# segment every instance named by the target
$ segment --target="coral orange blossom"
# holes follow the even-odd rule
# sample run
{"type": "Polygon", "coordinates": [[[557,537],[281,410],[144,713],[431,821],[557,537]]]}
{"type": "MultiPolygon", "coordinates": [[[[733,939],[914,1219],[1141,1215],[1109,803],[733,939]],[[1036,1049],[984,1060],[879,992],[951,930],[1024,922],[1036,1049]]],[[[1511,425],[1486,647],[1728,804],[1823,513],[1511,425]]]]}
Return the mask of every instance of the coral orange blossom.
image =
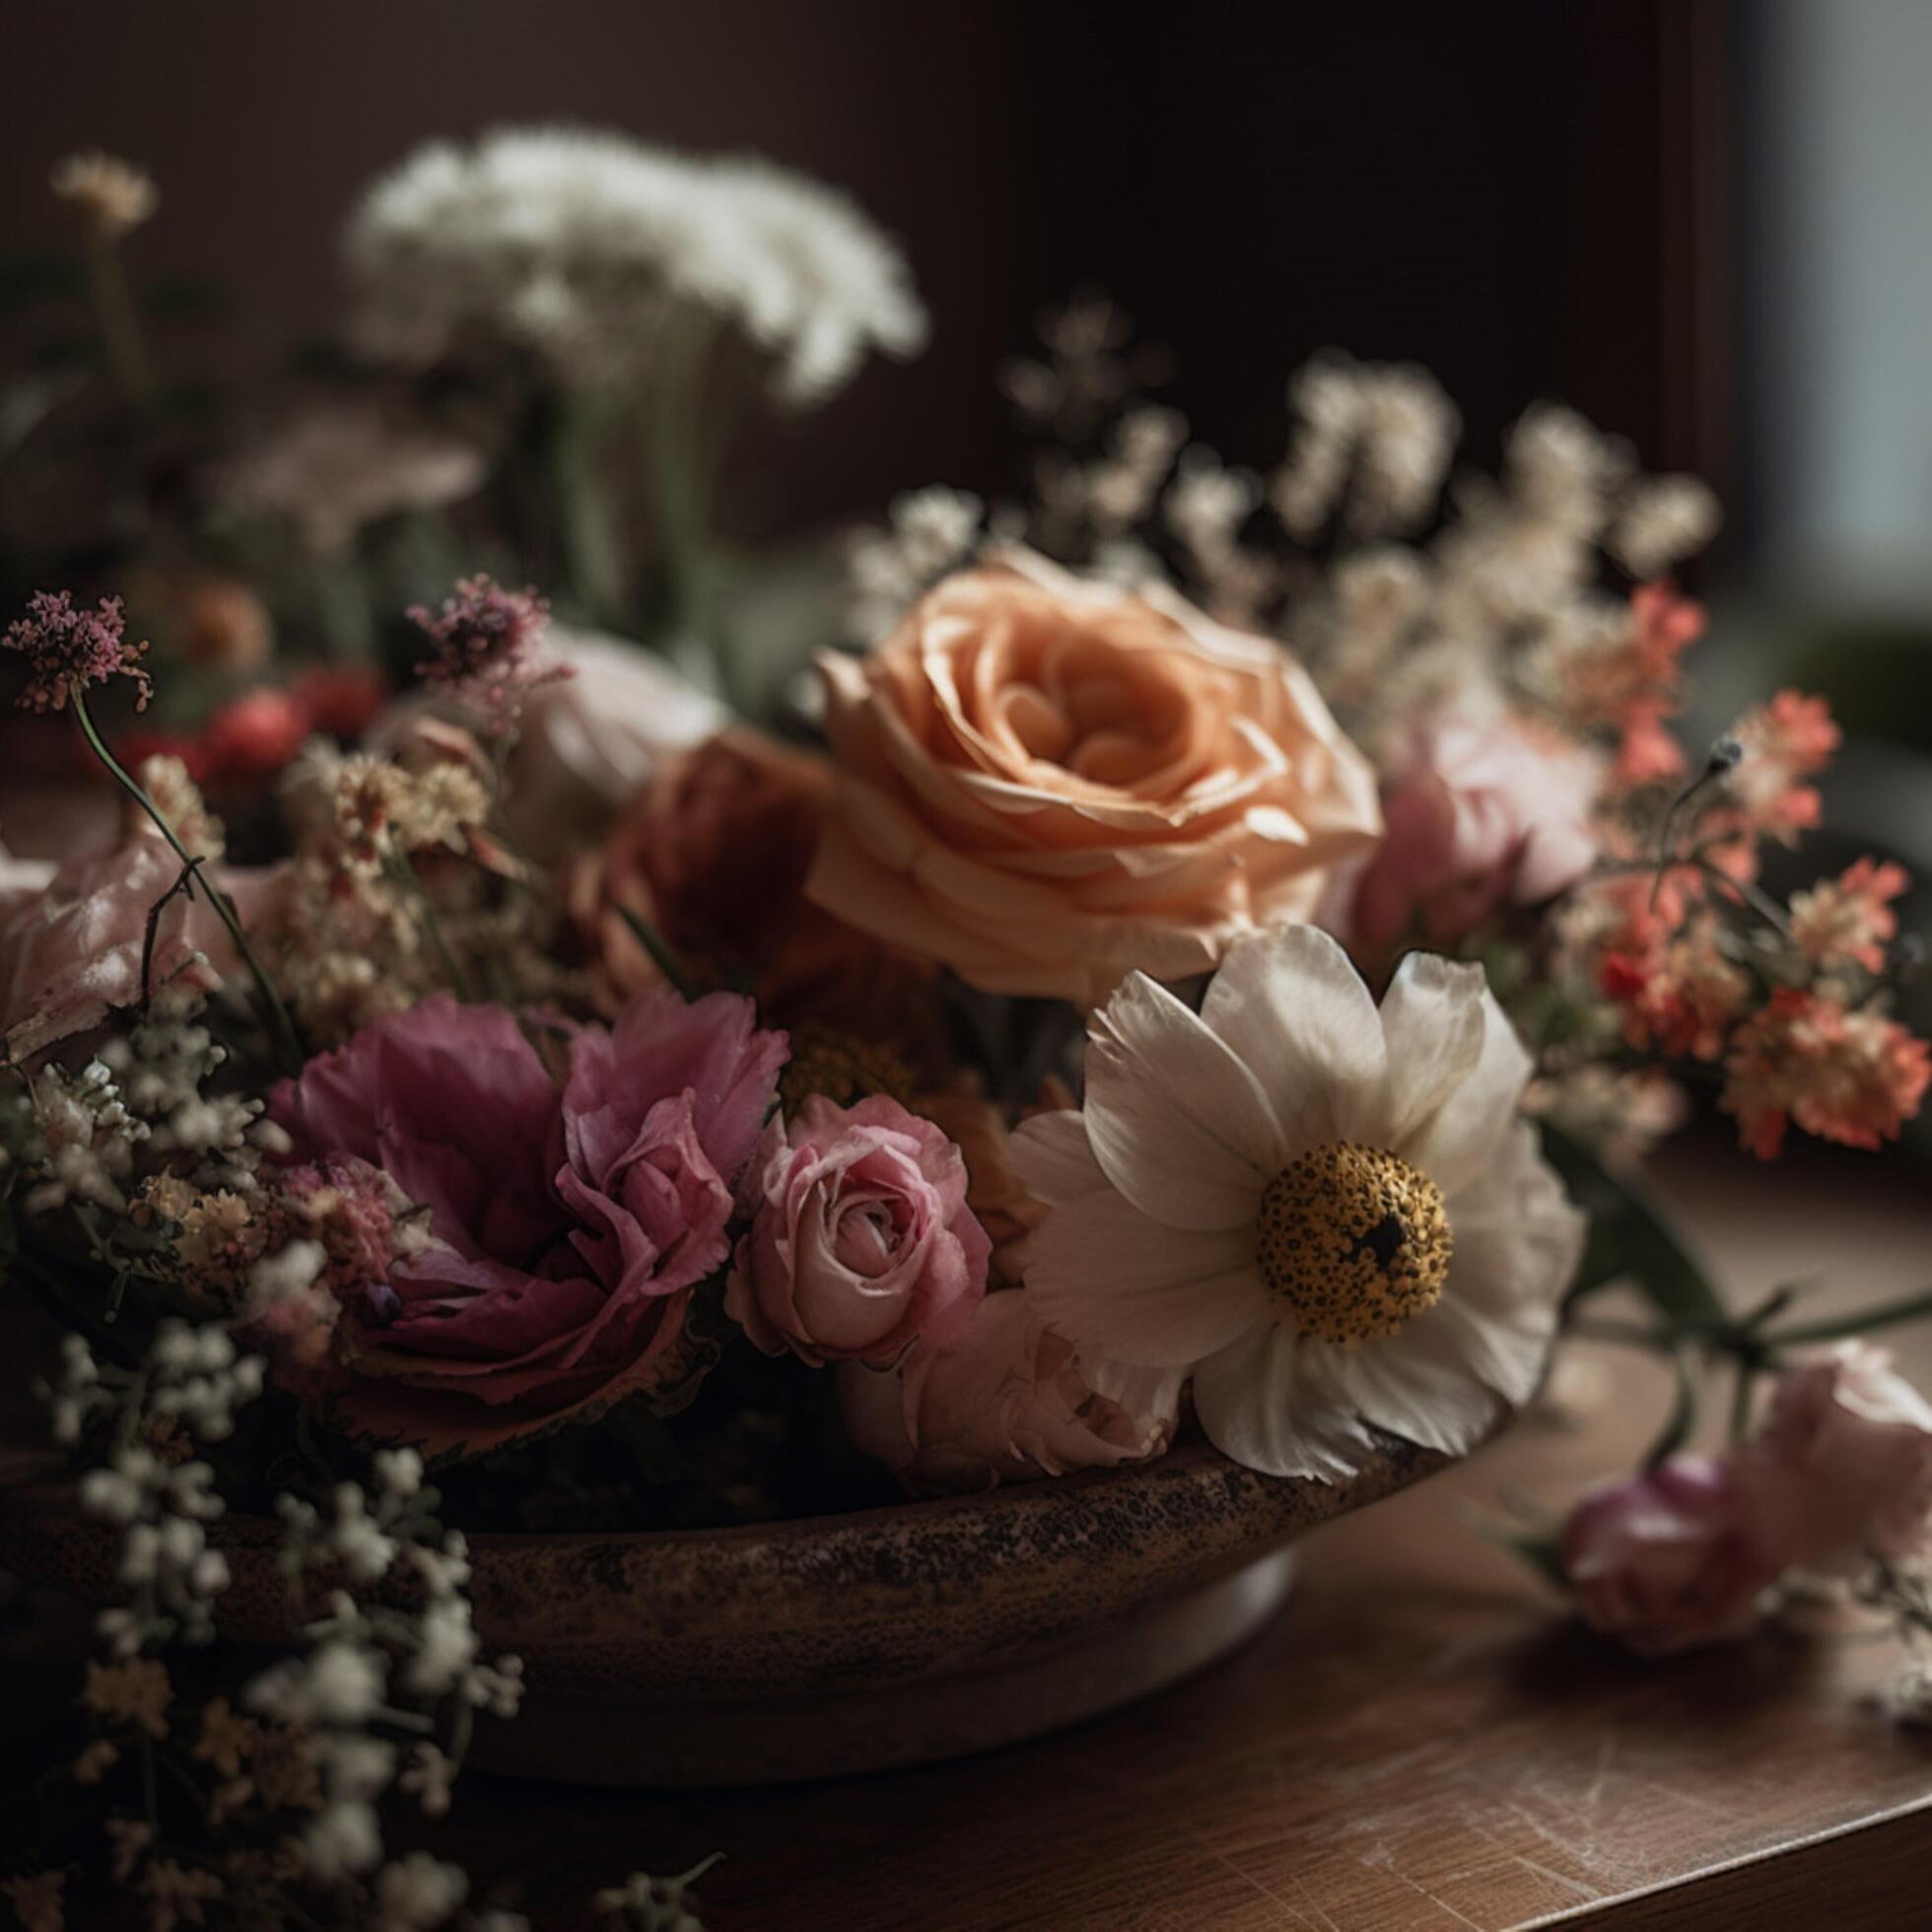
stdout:
{"type": "Polygon", "coordinates": [[[827,729],[839,769],[838,803],[806,890],[849,924],[951,968],[984,991],[1098,1002],[1133,969],[1171,981],[1211,969],[1237,933],[1313,913],[1333,864],[1371,846],[1381,828],[1374,776],[1293,658],[1276,644],[1224,628],[1169,593],[1138,596],[1073,579],[1029,555],[1014,554],[937,585],[866,659],[826,658],[827,729]]]}

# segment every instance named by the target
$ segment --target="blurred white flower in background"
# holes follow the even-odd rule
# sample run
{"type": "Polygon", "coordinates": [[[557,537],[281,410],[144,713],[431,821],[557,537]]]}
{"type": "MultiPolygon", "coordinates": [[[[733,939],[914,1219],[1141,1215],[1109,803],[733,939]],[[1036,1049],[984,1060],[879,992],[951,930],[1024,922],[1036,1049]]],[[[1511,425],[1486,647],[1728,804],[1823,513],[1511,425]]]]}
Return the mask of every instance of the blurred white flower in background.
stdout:
{"type": "Polygon", "coordinates": [[[924,345],[928,322],[899,250],[844,194],[759,159],[696,159],[636,143],[619,135],[567,128],[500,128],[467,148],[440,142],[424,146],[371,187],[349,221],[344,246],[356,291],[355,332],[364,349],[383,359],[423,367],[457,347],[513,342],[537,354],[567,382],[606,380],[635,371],[656,346],[663,325],[681,311],[707,314],[736,329],[775,362],[774,388],[784,402],[809,406],[844,387],[870,352],[909,357],[924,345]]]}

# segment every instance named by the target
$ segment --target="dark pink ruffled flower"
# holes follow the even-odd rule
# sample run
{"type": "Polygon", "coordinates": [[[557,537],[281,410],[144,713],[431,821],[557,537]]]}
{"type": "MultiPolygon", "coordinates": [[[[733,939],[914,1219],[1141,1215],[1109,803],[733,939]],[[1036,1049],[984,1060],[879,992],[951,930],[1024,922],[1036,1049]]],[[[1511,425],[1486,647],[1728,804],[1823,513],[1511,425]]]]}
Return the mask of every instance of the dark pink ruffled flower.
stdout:
{"type": "Polygon", "coordinates": [[[460,1005],[445,995],[376,1023],[276,1089],[270,1112],[294,1139],[293,1159],[362,1159],[383,1169],[409,1199],[428,1208],[435,1243],[393,1271],[394,1311],[379,1302],[350,1310],[339,1347],[347,1371],[337,1404],[352,1426],[444,1449],[483,1449],[582,1411],[595,1413],[624,1396],[675,1385],[691,1368],[684,1321],[692,1290],[726,1262],[734,1183],[755,1149],[787,1052],[783,1034],[757,1031],[750,1001],[722,993],[688,1003],[664,988],[634,1000],[609,1031],[587,1028],[573,1036],[561,1084],[504,1007],[460,1005]]]}
{"type": "Polygon", "coordinates": [[[939,1128],[881,1095],[847,1109],[813,1095],[784,1133],[774,1126],[768,1133],[751,1190],[757,1204],[752,1229],[740,1240],[726,1297],[726,1310],[766,1353],[792,1351],[809,1363],[855,1360],[890,1364],[922,1338],[931,1343],[964,1319],[984,1293],[991,1244],[966,1203],[968,1176],[961,1152],[939,1128]]]}

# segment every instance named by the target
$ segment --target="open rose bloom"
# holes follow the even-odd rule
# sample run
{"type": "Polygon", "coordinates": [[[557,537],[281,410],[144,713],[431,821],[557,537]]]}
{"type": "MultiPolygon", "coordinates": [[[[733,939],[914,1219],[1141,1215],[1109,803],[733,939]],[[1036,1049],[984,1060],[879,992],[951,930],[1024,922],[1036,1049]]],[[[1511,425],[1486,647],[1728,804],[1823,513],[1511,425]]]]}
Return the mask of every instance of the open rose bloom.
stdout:
{"type": "Polygon", "coordinates": [[[1070,580],[1028,557],[954,576],[921,600],[867,661],[827,658],[828,731],[840,776],[839,805],[807,889],[846,921],[988,990],[1098,1003],[1130,969],[1172,980],[1210,969],[1236,933],[1313,914],[1331,865],[1369,847],[1379,827],[1372,776],[1299,666],[1280,649],[1212,622],[1175,597],[1138,597],[1070,580]]]}
{"type": "Polygon", "coordinates": [[[301,1158],[370,1162],[428,1210],[432,1243],[392,1267],[337,1331],[342,1346],[341,1408],[357,1425],[442,1447],[486,1447],[639,1391],[663,1392],[690,1370],[685,1321],[692,1290],[725,1261],[733,1186],[752,1154],[784,1056],[783,1037],[756,1032],[748,1002],[721,993],[689,1006],[667,992],[636,1001],[610,1030],[585,1029],[570,1039],[566,1067],[553,1073],[508,1013],[434,1000],[367,1031],[276,1091],[273,1113],[301,1158]]]}

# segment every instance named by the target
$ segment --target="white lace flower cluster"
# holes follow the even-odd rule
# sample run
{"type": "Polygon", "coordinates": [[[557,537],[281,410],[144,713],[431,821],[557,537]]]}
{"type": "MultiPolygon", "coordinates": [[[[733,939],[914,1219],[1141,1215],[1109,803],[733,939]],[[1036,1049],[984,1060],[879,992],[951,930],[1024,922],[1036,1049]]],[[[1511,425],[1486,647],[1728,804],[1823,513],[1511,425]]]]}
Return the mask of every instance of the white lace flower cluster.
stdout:
{"type": "Polygon", "coordinates": [[[851,594],[847,620],[854,639],[869,644],[883,637],[924,590],[969,556],[980,541],[985,506],[976,494],[940,485],[901,493],[889,503],[886,526],[862,528],[849,539],[847,561],[851,594]]]}
{"type": "Polygon", "coordinates": [[[637,1932],[704,1932],[692,1887],[723,1857],[716,1852],[686,1872],[664,1880],[640,1872],[631,1873],[621,1886],[601,1889],[594,1897],[591,1905],[599,1917],[637,1932]]]}
{"type": "Polygon", "coordinates": [[[1290,638],[1357,737],[1371,744],[1444,703],[1477,714],[1560,691],[1569,665],[1627,634],[1628,597],[1600,588],[1606,557],[1639,580],[1667,571],[1708,543],[1720,520],[1712,493],[1690,476],[1643,477],[1628,447],[1554,404],[1532,407],[1508,434],[1500,477],[1450,476],[1461,420],[1445,392],[1421,368],[1323,354],[1297,373],[1288,387],[1293,428],[1283,460],[1267,476],[1225,462],[1173,412],[1133,400],[1146,358],[1135,356],[1125,316],[1104,304],[1074,303],[1042,325],[1048,356],[1009,367],[1004,385],[1025,416],[1059,442],[1038,460],[1022,533],[1040,550],[1134,589],[1170,581],[1222,621],[1290,638]]]}
{"type": "Polygon", "coordinates": [[[143,1124],[151,1155],[187,1155],[190,1162],[212,1162],[212,1169],[199,1175],[206,1185],[235,1187],[251,1185],[254,1160],[247,1137],[263,1110],[263,1101],[238,1092],[207,1092],[204,1087],[229,1057],[200,1020],[205,1001],[199,993],[176,987],[158,993],[147,1014],[103,1045],[101,1063],[118,1081],[126,1110],[143,1124]]]}
{"type": "MultiPolygon", "coordinates": [[[[518,1657],[483,1660],[464,1587],[471,1572],[462,1536],[443,1531],[435,1518],[436,1492],[424,1486],[422,1459],[411,1449],[380,1453],[374,1462],[375,1495],[353,1483],[337,1485],[326,1512],[291,1494],[277,1500],[286,1531],[280,1562],[291,1579],[337,1574],[354,1587],[331,1590],[323,1617],[307,1628],[308,1650],[263,1672],[244,1693],[252,1709],[304,1731],[322,1786],[323,1804],[303,1834],[304,1854],[311,1880],[333,1885],[376,1871],[384,1856],[379,1803],[392,1785],[414,1798],[430,1816],[444,1813],[475,1711],[511,1718],[520,1703],[523,1670],[518,1657]],[[451,1714],[454,1753],[430,1740],[412,1740],[407,1760],[389,1735],[402,1711],[451,1714]],[[404,1574],[412,1578],[406,1609],[377,1599],[378,1587],[404,1574]]],[[[408,1888],[399,1877],[390,1888],[399,1898],[408,1888]]]]}
{"type": "Polygon", "coordinates": [[[1295,375],[1289,396],[1299,420],[1295,441],[1272,487],[1273,503],[1290,534],[1307,541],[1338,513],[1353,535],[1365,538],[1415,528],[1431,513],[1454,448],[1460,418],[1446,394],[1426,372],[1412,365],[1364,366],[1334,352],[1316,359],[1295,375]]]}
{"type": "Polygon", "coordinates": [[[208,1543],[207,1526],[224,1512],[210,1464],[184,1454],[189,1437],[212,1443],[233,1433],[236,1412],[259,1396],[264,1376],[260,1358],[240,1354],[226,1330],[170,1321],[161,1325],[143,1362],[134,1371],[103,1371],[83,1338],[70,1334],[64,1341],[60,1380],[49,1392],[54,1437],[63,1444],[77,1442],[91,1419],[111,1414],[117,1422],[107,1462],[85,1475],[79,1491],[84,1510],[122,1532],[116,1574],[128,1593],[126,1602],[100,1612],[96,1628],[112,1655],[126,1659],[173,1641],[204,1642],[213,1636],[212,1604],[231,1582],[227,1559],[208,1543]]]}
{"type": "Polygon", "coordinates": [[[595,130],[498,128],[467,149],[441,142],[424,146],[370,188],[347,226],[346,252],[357,290],[356,333],[373,354],[420,367],[461,346],[510,342],[537,353],[565,381],[595,381],[643,370],[672,315],[695,312],[732,326],[777,362],[776,390],[790,404],[812,405],[844,386],[871,351],[906,357],[923,347],[928,323],[899,251],[844,194],[757,159],[695,159],[595,130]]]}
{"type": "Polygon", "coordinates": [[[122,1215],[137,1172],[168,1168],[202,1189],[244,1193],[253,1188],[260,1141],[271,1132],[261,1124],[262,1101],[238,1092],[208,1091],[206,1084],[228,1057],[201,1022],[202,995],[179,987],[161,990],[147,1014],[104,1042],[98,1055],[77,1070],[46,1065],[0,1096],[0,1179],[13,1169],[27,1182],[22,1204],[29,1214],[43,1214],[76,1204],[122,1215]]]}
{"type": "Polygon", "coordinates": [[[106,1063],[95,1058],[76,1072],[53,1065],[37,1070],[26,1084],[24,1108],[10,1108],[4,1125],[5,1166],[19,1166],[32,1182],[22,1204],[28,1214],[47,1213],[74,1202],[90,1203],[117,1213],[125,1207],[125,1190],[132,1173],[135,1143],[149,1137],[148,1125],[131,1114],[106,1063]]]}

